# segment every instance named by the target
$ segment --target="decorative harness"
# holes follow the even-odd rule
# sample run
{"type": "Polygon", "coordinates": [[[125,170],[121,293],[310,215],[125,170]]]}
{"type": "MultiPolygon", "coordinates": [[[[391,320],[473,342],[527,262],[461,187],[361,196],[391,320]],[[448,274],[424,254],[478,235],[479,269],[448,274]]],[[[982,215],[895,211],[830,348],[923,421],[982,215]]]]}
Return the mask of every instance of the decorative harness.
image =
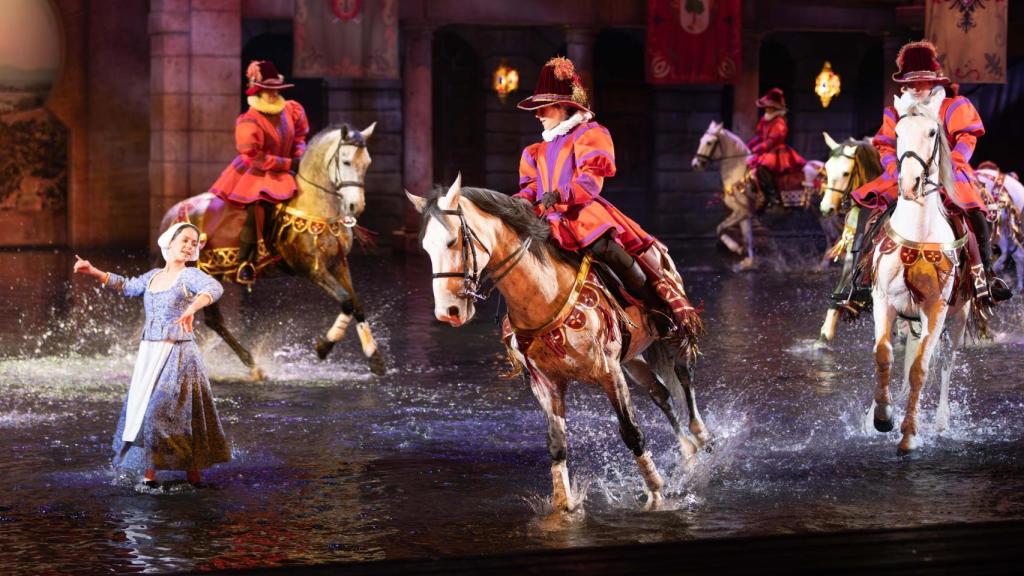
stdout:
{"type": "MultiPolygon", "coordinates": [[[[324,193],[343,199],[345,197],[339,192],[342,188],[353,187],[365,190],[364,182],[360,181],[351,181],[343,180],[339,182],[334,182],[329,171],[327,177],[334,189],[329,189],[307,178],[301,174],[301,164],[296,176],[300,179],[308,183],[324,193]]],[[[341,174],[340,159],[340,150],[343,145],[350,145],[359,148],[366,148],[366,144],[360,133],[359,137],[351,138],[339,137],[338,143],[328,160],[328,166],[334,168],[337,174],[341,174]]],[[[351,225],[345,224],[350,228],[356,224],[351,225]]],[[[359,134],[357,131],[350,132],[359,134]]]]}

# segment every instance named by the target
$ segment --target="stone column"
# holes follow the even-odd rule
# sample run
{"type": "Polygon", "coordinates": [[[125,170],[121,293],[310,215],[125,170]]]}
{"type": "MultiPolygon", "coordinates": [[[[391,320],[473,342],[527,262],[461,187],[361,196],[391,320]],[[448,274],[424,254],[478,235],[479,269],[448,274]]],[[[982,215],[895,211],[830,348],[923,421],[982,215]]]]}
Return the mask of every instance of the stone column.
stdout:
{"type": "Polygon", "coordinates": [[[174,203],[189,194],[189,147],[190,31],[190,0],[151,0],[148,23],[150,36],[151,68],[151,132],[149,173],[151,194],[149,224],[151,247],[159,234],[158,227],[164,212],[174,203]]]}
{"type": "Polygon", "coordinates": [[[594,44],[597,34],[595,29],[582,27],[568,27],[566,31],[567,56],[574,64],[582,83],[591,97],[593,97],[593,58],[594,44]]]}
{"type": "Polygon", "coordinates": [[[759,55],[763,34],[759,32],[742,31],[741,73],[738,81],[734,86],[734,104],[732,130],[745,140],[753,136],[758,117],[756,102],[759,96],[759,55]]]}
{"type": "MultiPolygon", "coordinates": [[[[432,122],[433,118],[432,95],[432,47],[434,28],[424,22],[403,26],[403,60],[404,64],[402,113],[403,133],[403,170],[402,179],[404,188],[415,195],[425,195],[433,185],[432,122]]],[[[394,249],[399,252],[415,253],[419,251],[418,236],[420,217],[407,201],[403,198],[404,216],[402,229],[394,231],[394,249]]]]}

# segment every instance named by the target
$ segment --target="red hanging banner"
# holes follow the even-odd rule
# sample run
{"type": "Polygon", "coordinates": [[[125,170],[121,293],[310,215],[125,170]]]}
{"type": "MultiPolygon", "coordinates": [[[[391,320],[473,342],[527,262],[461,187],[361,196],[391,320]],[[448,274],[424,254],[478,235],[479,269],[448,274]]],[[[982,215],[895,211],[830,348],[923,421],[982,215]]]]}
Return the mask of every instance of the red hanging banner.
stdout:
{"type": "Polygon", "coordinates": [[[658,84],[706,83],[735,83],[739,78],[741,62],[741,0],[648,0],[646,56],[646,76],[648,82],[658,84]]]}

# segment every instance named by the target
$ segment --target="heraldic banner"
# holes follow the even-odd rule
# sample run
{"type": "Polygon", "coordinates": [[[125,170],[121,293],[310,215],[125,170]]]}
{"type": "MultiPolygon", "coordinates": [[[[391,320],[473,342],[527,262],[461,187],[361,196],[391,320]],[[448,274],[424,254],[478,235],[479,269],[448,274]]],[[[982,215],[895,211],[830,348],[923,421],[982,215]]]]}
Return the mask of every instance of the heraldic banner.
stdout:
{"type": "Polygon", "coordinates": [[[293,74],[297,77],[328,77],[397,79],[399,75],[398,38],[399,0],[296,0],[294,24],[294,59],[293,74]]]}
{"type": "Polygon", "coordinates": [[[734,83],[739,79],[741,62],[741,0],[648,0],[646,52],[646,81],[657,84],[704,83],[734,83]]]}
{"type": "Polygon", "coordinates": [[[926,36],[936,47],[943,70],[955,83],[1006,83],[1006,63],[1008,0],[926,0],[926,36]]]}

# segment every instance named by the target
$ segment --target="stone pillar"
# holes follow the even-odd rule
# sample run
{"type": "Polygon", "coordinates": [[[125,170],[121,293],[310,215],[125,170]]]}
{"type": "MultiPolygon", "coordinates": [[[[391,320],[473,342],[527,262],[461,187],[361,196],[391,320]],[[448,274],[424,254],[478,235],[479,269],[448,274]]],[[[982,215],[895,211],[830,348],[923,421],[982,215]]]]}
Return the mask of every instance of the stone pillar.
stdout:
{"type": "Polygon", "coordinates": [[[151,0],[148,23],[150,36],[151,68],[151,91],[150,192],[150,248],[159,234],[158,227],[164,213],[174,203],[188,195],[189,173],[189,96],[191,63],[190,58],[190,0],[151,0]]]}
{"type": "MultiPolygon", "coordinates": [[[[426,24],[414,24],[402,27],[404,59],[402,106],[403,138],[403,172],[402,179],[404,188],[415,195],[425,195],[433,185],[432,122],[433,118],[432,95],[432,47],[434,28],[426,24]]],[[[404,213],[403,228],[394,232],[394,250],[401,252],[413,253],[419,251],[418,236],[420,217],[408,202],[403,199],[404,213]]]]}
{"type": "Polygon", "coordinates": [[[893,101],[893,96],[900,94],[900,85],[892,80],[893,74],[897,71],[896,58],[899,51],[903,44],[903,37],[885,34],[882,39],[883,47],[883,85],[882,104],[883,108],[892,105],[893,101]]]}
{"type": "Polygon", "coordinates": [[[149,22],[151,56],[150,235],[153,242],[159,233],[159,224],[166,210],[182,199],[206,190],[236,153],[233,140],[234,121],[239,112],[239,92],[242,88],[239,57],[241,50],[241,0],[151,0],[149,22]]]}
{"type": "Polygon", "coordinates": [[[567,56],[574,64],[582,83],[591,97],[593,97],[593,60],[594,44],[597,34],[595,29],[580,27],[568,27],[565,36],[567,47],[567,56]]]}
{"type": "Polygon", "coordinates": [[[758,117],[756,102],[759,96],[759,56],[763,34],[759,32],[742,31],[741,75],[734,87],[734,104],[732,126],[732,130],[745,140],[753,136],[758,117]]]}

